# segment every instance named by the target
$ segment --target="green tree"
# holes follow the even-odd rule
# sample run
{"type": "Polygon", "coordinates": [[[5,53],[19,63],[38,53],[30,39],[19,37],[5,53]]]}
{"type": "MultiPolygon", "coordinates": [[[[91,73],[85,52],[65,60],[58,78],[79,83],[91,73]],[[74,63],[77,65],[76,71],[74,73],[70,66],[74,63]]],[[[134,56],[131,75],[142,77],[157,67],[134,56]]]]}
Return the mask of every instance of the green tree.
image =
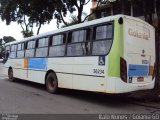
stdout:
{"type": "MultiPolygon", "coordinates": [[[[78,24],[78,20],[76,15],[71,15],[70,18],[69,22],[67,22],[67,24],[62,25],[61,28],[62,28],[73,25],[78,24]]],[[[81,17],[84,18],[87,16],[87,15],[88,14],[83,12],[81,17]]]]}
{"type": "Polygon", "coordinates": [[[14,37],[10,36],[4,36],[3,39],[5,43],[16,41],[16,39],[14,37]]]}
{"type": "Polygon", "coordinates": [[[66,25],[67,25],[67,23],[64,18],[66,17],[67,13],[72,13],[75,11],[77,11],[77,15],[76,15],[78,22],[79,23],[83,22],[86,20],[82,20],[83,8],[84,6],[88,4],[91,0],[40,0],[42,1],[36,0],[1,0],[0,3],[1,4],[0,9],[0,13],[2,20],[5,20],[7,25],[9,25],[11,21],[17,21],[21,26],[24,25],[26,26],[22,28],[23,30],[23,34],[25,31],[29,31],[28,27],[33,27],[33,24],[37,24],[35,25],[38,26],[37,34],[38,34],[41,27],[41,25],[48,23],[54,18],[57,19],[57,25],[62,22],[66,25]],[[25,21],[29,21],[27,25],[25,21]]]}
{"type": "Polygon", "coordinates": [[[71,15],[71,17],[70,22],[66,22],[68,23],[63,25],[60,27],[63,28],[69,26],[74,25],[78,23],[77,17],[75,15],[71,15]]]}
{"type": "Polygon", "coordinates": [[[10,36],[4,36],[4,37],[0,39],[0,58],[2,58],[4,51],[4,44],[9,42],[12,42],[16,40],[14,37],[10,36]],[[3,42],[4,40],[4,43],[3,42]]]}
{"type": "Polygon", "coordinates": [[[55,10],[54,5],[54,1],[56,0],[40,0],[42,1],[36,0],[1,0],[0,2],[1,6],[0,7],[0,11],[1,19],[6,21],[7,26],[8,24],[9,26],[10,22],[15,21],[19,24],[20,24],[22,28],[22,32],[24,37],[28,37],[28,35],[32,35],[33,33],[32,29],[33,29],[34,24],[38,27],[37,32],[38,35],[40,30],[40,29],[43,24],[48,23],[53,19],[53,14],[55,10]]]}
{"type": "Polygon", "coordinates": [[[17,21],[17,23],[21,25],[23,36],[26,37],[25,33],[27,33],[31,31],[32,29],[33,23],[30,23],[32,22],[26,20],[26,13],[27,13],[26,11],[30,11],[29,10],[26,6],[27,6],[27,2],[22,2],[22,0],[1,0],[0,3],[1,4],[0,8],[0,12],[1,18],[4,22],[5,19],[7,25],[8,25],[12,22],[10,21],[17,21]],[[24,8],[25,10],[24,12],[24,8]]]}
{"type": "MultiPolygon", "coordinates": [[[[83,10],[84,6],[88,4],[91,0],[59,0],[59,3],[55,4],[57,5],[56,8],[54,15],[54,16],[57,20],[57,26],[59,26],[59,22],[60,23],[64,22],[62,23],[66,26],[68,26],[68,24],[71,24],[65,21],[65,17],[66,17],[68,11],[71,15],[74,11],[76,11],[76,15],[75,13],[74,18],[76,18],[76,23],[81,23],[85,21],[86,19],[87,18],[82,19],[83,14],[83,10]]],[[[73,19],[73,16],[71,16],[71,19],[73,19]]],[[[73,23],[73,21],[70,22],[73,23]]],[[[87,15],[86,17],[88,17],[87,15]]]]}

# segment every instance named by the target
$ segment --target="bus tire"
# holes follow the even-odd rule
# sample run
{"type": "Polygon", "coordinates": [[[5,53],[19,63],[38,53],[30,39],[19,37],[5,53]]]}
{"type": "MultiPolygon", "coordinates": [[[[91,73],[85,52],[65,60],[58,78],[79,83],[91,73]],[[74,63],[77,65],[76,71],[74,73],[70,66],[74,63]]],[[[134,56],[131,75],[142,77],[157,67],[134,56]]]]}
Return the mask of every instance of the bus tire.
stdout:
{"type": "Polygon", "coordinates": [[[14,81],[13,72],[12,68],[10,68],[8,72],[8,79],[11,83],[12,82],[14,81]]]}
{"type": "Polygon", "coordinates": [[[56,77],[55,73],[52,72],[48,74],[45,82],[46,87],[48,92],[53,94],[57,93],[58,89],[58,84],[57,75],[56,77]]]}

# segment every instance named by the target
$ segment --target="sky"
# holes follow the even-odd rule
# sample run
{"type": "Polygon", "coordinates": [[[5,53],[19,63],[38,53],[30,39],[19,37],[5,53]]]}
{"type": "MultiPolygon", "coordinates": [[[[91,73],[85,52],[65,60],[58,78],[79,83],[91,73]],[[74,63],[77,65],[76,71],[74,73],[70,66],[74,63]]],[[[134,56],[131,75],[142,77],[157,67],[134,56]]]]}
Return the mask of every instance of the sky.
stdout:
{"type": "MultiPolygon", "coordinates": [[[[10,25],[6,25],[5,20],[4,22],[0,20],[0,38],[3,38],[3,36],[11,36],[15,38],[17,40],[21,40],[23,39],[22,32],[21,34],[22,28],[15,22],[11,22],[11,23],[10,25]]],[[[54,30],[55,30],[57,29],[56,24],[56,20],[53,19],[49,24],[46,24],[42,26],[40,30],[40,34],[43,33],[48,32],[54,30]]],[[[90,3],[84,6],[84,12],[89,14],[90,13],[91,3],[90,1],[90,3]]],[[[34,34],[36,34],[37,29],[38,28],[34,29],[34,34]]]]}

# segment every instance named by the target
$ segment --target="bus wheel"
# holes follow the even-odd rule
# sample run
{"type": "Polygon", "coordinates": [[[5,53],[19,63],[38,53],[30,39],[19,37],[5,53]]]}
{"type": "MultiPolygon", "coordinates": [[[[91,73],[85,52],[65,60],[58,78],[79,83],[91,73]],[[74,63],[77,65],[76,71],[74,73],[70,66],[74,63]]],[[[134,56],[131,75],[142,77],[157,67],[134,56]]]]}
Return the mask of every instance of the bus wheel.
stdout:
{"type": "Polygon", "coordinates": [[[13,70],[11,69],[9,69],[8,74],[9,81],[13,82],[14,80],[13,74],[13,70]]]}
{"type": "Polygon", "coordinates": [[[56,75],[53,73],[49,73],[46,79],[46,84],[45,82],[47,90],[47,91],[51,93],[57,93],[58,87],[58,81],[56,75]]]}

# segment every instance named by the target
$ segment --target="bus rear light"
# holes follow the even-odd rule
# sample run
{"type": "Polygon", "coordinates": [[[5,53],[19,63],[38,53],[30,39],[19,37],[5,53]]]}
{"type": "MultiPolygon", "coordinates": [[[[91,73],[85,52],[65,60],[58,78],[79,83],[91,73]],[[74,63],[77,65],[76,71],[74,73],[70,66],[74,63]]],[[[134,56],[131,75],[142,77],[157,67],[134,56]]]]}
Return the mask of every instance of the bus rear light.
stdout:
{"type": "Polygon", "coordinates": [[[144,82],[144,77],[137,77],[137,82],[144,82]]]}
{"type": "Polygon", "coordinates": [[[154,73],[154,67],[153,66],[149,66],[149,76],[152,76],[154,73]]]}
{"type": "Polygon", "coordinates": [[[123,81],[127,83],[127,63],[125,59],[121,58],[120,59],[120,76],[123,81]]]}
{"type": "Polygon", "coordinates": [[[155,77],[155,72],[156,68],[155,70],[155,65],[153,66],[149,66],[149,76],[152,76],[152,81],[155,77]]]}

